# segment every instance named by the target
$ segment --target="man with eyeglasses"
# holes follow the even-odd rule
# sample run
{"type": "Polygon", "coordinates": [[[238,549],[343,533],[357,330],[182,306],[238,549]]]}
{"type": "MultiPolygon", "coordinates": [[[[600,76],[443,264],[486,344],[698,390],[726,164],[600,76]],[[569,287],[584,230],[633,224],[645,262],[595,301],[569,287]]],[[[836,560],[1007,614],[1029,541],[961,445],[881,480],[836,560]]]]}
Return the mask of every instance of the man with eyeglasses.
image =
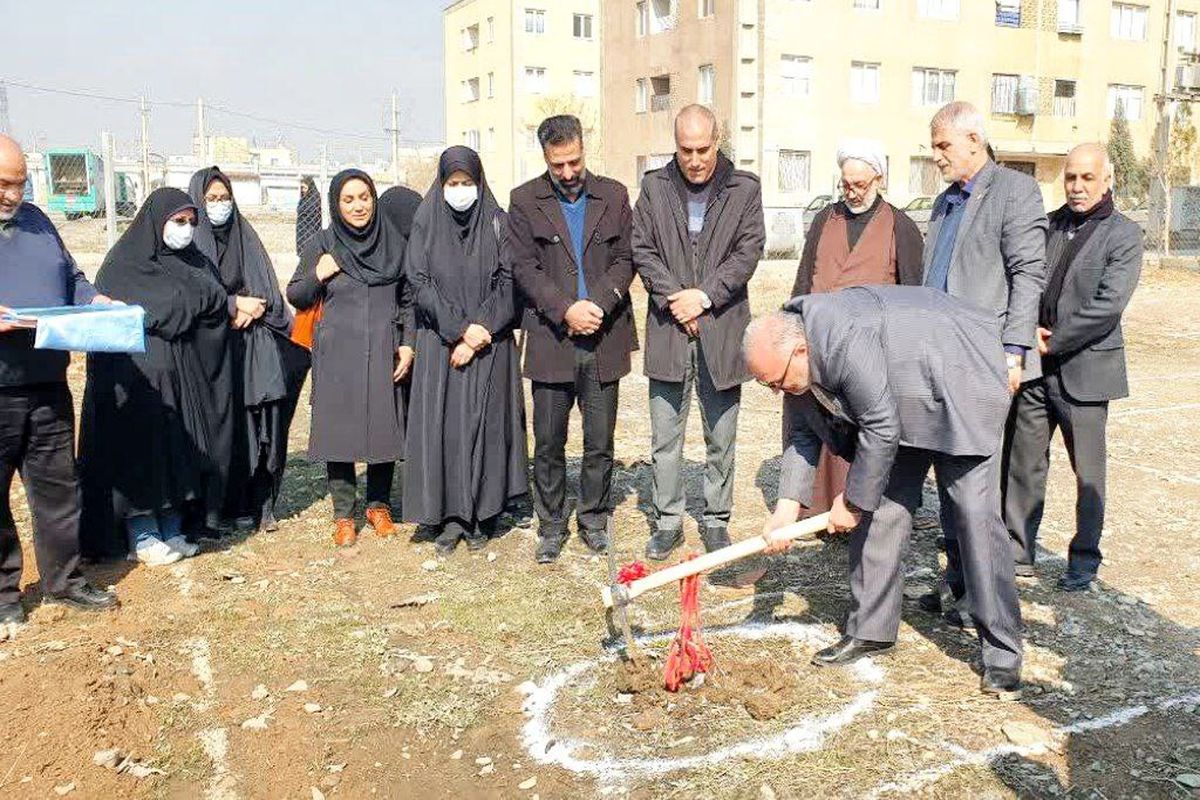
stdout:
{"type": "MultiPolygon", "coordinates": [[[[777,504],[763,535],[793,522],[812,501],[814,478],[822,446],[851,462],[844,492],[833,499],[828,530],[851,533],[849,551],[851,604],[841,641],[813,655],[816,666],[841,666],[893,648],[898,635],[903,591],[902,561],[926,473],[933,466],[946,513],[954,518],[962,534],[960,544],[965,554],[994,569],[968,570],[963,577],[973,598],[984,668],[981,691],[1005,699],[1019,698],[1022,649],[1020,609],[1012,570],[1008,534],[1000,515],[999,482],[1002,435],[1010,401],[999,323],[995,315],[929,287],[871,286],[795,298],[780,311],[752,321],[742,343],[749,372],[772,389],[791,395],[789,435],[782,457],[777,504]]],[[[787,549],[768,540],[768,553],[787,549]]]]}
{"type": "MultiPolygon", "coordinates": [[[[882,143],[869,139],[849,139],[842,142],[837,153],[837,163],[840,170],[842,199],[829,205],[817,214],[806,235],[804,248],[792,292],[792,297],[835,291],[849,286],[872,285],[921,285],[923,278],[923,238],[916,224],[901,210],[884,200],[882,194],[887,162],[882,143]]],[[[815,480],[813,503],[805,514],[814,515],[830,510],[832,499],[843,491],[849,464],[823,448],[815,480]]],[[[785,407],[795,401],[787,397],[785,407]]],[[[791,417],[785,412],[785,422],[791,417]]]]}
{"type": "MultiPolygon", "coordinates": [[[[116,607],[116,596],[90,586],[78,570],[80,505],[74,450],[74,408],[66,380],[67,352],[33,349],[33,332],[11,322],[0,321],[0,626],[24,624],[26,617],[21,601],[22,550],[10,505],[9,492],[13,474],[20,473],[34,520],[34,546],[43,594],[49,599],[89,611],[116,607]]],[[[36,206],[22,201],[27,172],[24,155],[17,141],[0,134],[0,314],[12,309],[112,302],[89,283],[67,251],[52,223],[36,206]]]]}

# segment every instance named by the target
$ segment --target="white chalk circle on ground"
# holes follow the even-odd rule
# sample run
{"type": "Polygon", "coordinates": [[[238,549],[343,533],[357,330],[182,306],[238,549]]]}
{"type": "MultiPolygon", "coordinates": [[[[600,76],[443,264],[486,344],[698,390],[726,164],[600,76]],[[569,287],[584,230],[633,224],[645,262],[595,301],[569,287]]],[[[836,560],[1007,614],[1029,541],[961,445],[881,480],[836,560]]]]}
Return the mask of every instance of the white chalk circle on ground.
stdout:
{"type": "MultiPolygon", "coordinates": [[[[668,758],[626,758],[614,756],[584,757],[577,755],[581,750],[604,751],[602,744],[556,736],[551,727],[551,718],[560,689],[603,664],[615,662],[617,653],[609,652],[599,658],[579,661],[549,675],[529,692],[523,708],[528,718],[522,733],[523,744],[534,760],[542,764],[559,766],[573,773],[618,779],[651,776],[712,765],[735,758],[779,759],[791,753],[809,752],[821,749],[829,735],[845,727],[872,707],[878,694],[878,688],[866,688],[842,707],[829,713],[806,715],[786,729],[770,736],[747,739],[701,754],[668,758]]],[[[824,647],[834,640],[824,625],[788,623],[750,623],[706,629],[705,638],[734,637],[753,640],[782,639],[824,647]]],[[[884,670],[868,658],[854,663],[849,673],[868,687],[877,687],[884,678],[884,670]]],[[[655,643],[669,640],[674,634],[657,634],[636,637],[640,643],[655,643]]]]}

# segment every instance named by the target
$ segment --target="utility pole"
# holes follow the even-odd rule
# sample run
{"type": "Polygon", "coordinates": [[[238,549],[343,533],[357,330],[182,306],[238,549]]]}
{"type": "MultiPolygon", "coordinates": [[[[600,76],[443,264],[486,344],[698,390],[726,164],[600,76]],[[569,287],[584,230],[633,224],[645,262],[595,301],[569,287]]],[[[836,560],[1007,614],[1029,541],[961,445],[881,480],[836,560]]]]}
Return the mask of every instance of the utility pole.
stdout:
{"type": "Polygon", "coordinates": [[[400,185],[400,167],[399,163],[400,141],[398,98],[396,92],[393,91],[391,98],[391,138],[393,181],[395,185],[400,185]]]}
{"type": "Polygon", "coordinates": [[[117,240],[116,178],[114,166],[115,156],[115,148],[112,133],[104,131],[101,138],[101,147],[103,162],[103,171],[106,226],[106,237],[108,250],[114,246],[117,240]]]}
{"type": "Polygon", "coordinates": [[[142,196],[143,202],[151,190],[149,160],[149,108],[144,94],[140,97],[141,129],[140,153],[141,161],[142,185],[142,196]]]}
{"type": "Polygon", "coordinates": [[[1158,244],[1164,256],[1170,254],[1171,203],[1170,170],[1170,141],[1172,121],[1172,104],[1175,99],[1173,81],[1176,49],[1173,40],[1173,35],[1176,12],[1176,0],[1167,0],[1164,26],[1160,91],[1155,97],[1156,109],[1156,124],[1152,162],[1155,166],[1155,174],[1151,176],[1149,207],[1149,240],[1158,244]]]}
{"type": "Polygon", "coordinates": [[[197,117],[198,157],[201,168],[208,164],[207,142],[204,111],[204,102],[202,98],[198,98],[197,103],[197,117]]]}

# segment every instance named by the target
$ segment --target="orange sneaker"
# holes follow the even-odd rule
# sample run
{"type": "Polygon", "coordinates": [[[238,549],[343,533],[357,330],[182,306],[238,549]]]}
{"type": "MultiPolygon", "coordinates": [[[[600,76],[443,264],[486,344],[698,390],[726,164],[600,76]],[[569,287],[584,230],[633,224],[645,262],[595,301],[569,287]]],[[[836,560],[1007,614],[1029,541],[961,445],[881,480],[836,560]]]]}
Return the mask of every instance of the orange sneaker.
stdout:
{"type": "Polygon", "coordinates": [[[357,534],[354,520],[347,518],[336,520],[336,527],[333,535],[333,539],[337,547],[350,547],[355,545],[357,541],[357,534]]]}
{"type": "Polygon", "coordinates": [[[388,508],[379,507],[367,508],[366,515],[366,519],[368,523],[379,537],[388,537],[396,534],[396,527],[392,519],[390,511],[388,508]]]}

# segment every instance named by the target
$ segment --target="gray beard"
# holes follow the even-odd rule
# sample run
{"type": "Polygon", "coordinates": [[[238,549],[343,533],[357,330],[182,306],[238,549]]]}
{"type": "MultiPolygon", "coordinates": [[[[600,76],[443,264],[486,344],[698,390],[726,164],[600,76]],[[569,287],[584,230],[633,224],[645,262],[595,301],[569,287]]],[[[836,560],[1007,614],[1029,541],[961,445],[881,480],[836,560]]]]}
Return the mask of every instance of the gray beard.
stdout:
{"type": "Polygon", "coordinates": [[[581,190],[587,175],[587,171],[583,170],[577,178],[576,188],[574,192],[568,190],[558,179],[554,177],[552,173],[550,175],[550,180],[555,189],[561,194],[565,196],[577,196],[578,191],[581,190]]]}

